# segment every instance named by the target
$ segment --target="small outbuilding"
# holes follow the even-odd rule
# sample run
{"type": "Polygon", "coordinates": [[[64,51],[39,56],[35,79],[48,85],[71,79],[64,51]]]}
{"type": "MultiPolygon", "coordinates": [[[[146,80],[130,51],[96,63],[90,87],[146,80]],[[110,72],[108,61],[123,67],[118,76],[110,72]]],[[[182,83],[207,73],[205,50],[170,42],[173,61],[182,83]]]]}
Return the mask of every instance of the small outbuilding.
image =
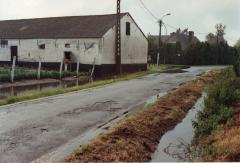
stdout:
{"type": "MultiPolygon", "coordinates": [[[[51,69],[59,69],[62,60],[67,65],[68,69],[75,70],[78,60],[80,64],[80,70],[87,70],[91,68],[94,63],[96,66],[96,73],[101,74],[114,73],[116,69],[115,40],[116,33],[115,29],[116,19],[116,15],[102,15],[80,16],[56,17],[30,19],[12,20],[0,21],[0,64],[10,64],[16,55],[17,61],[17,65],[22,66],[27,66],[36,67],[41,58],[42,66],[51,69]]],[[[138,71],[147,69],[147,62],[148,42],[146,37],[129,13],[121,13],[121,23],[122,67],[123,71],[138,71]]]]}

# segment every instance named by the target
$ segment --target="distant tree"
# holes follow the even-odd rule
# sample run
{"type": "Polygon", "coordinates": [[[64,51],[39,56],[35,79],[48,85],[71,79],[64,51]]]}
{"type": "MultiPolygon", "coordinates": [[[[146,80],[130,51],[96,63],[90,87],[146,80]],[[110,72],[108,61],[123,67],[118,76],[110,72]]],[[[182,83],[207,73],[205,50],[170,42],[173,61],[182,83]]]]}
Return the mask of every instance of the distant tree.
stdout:
{"type": "Polygon", "coordinates": [[[225,43],[224,36],[226,33],[225,34],[226,26],[220,23],[215,25],[216,30],[217,44],[217,52],[218,50],[216,60],[216,65],[219,64],[220,61],[219,61],[221,58],[223,54],[222,55],[222,51],[220,47],[221,45],[219,44],[225,43]]]}
{"type": "Polygon", "coordinates": [[[234,46],[236,48],[240,50],[240,39],[239,39],[234,46]]]}
{"type": "Polygon", "coordinates": [[[236,50],[235,55],[234,63],[233,66],[234,64],[234,69],[237,76],[240,77],[240,38],[236,43],[234,47],[235,47],[236,50]]]}
{"type": "Polygon", "coordinates": [[[153,64],[153,63],[157,63],[157,57],[158,45],[156,43],[155,38],[151,35],[149,34],[147,38],[148,38],[148,54],[149,62],[153,64]]]}
{"type": "Polygon", "coordinates": [[[224,36],[226,33],[225,34],[226,26],[220,23],[221,24],[216,24],[215,27],[216,29],[217,43],[222,42],[224,42],[224,36]]]}
{"type": "Polygon", "coordinates": [[[213,33],[209,33],[206,37],[207,42],[208,41],[211,40],[215,38],[215,35],[213,33]]]}

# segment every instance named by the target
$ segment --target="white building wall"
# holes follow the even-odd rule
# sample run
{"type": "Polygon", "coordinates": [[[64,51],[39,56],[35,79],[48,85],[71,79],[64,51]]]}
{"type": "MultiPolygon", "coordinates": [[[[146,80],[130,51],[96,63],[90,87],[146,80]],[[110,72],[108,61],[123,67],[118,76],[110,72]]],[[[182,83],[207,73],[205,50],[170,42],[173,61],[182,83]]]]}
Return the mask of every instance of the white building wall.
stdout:
{"type": "MultiPolygon", "coordinates": [[[[121,19],[121,37],[122,49],[121,47],[122,53],[122,64],[147,64],[148,43],[147,39],[144,35],[140,30],[132,18],[128,14],[121,19]],[[130,36],[126,36],[126,22],[129,22],[131,27],[131,32],[130,36]]],[[[102,60],[103,60],[103,64],[115,64],[115,28],[116,27],[112,28],[104,35],[103,40],[103,44],[104,44],[102,60]]]]}
{"type": "Polygon", "coordinates": [[[53,62],[51,63],[60,62],[63,58],[65,50],[66,51],[71,51],[73,55],[73,60],[76,64],[78,56],[80,59],[80,63],[83,64],[92,64],[94,60],[95,57],[97,59],[95,60],[97,65],[101,64],[101,54],[100,54],[102,46],[100,39],[95,38],[97,39],[57,39],[59,40],[51,39],[35,39],[13,40],[8,40],[8,46],[4,48],[0,48],[0,61],[10,61],[11,59],[11,52],[10,50],[11,46],[17,46],[18,48],[18,61],[31,62],[35,62],[39,61],[39,57],[41,57],[42,61],[45,62],[53,62]],[[38,45],[40,45],[41,44],[45,44],[45,49],[39,49],[38,45]],[[70,48],[66,48],[64,44],[70,44],[70,48]]]}
{"type": "MultiPolygon", "coordinates": [[[[96,65],[107,64],[115,64],[115,27],[112,27],[102,38],[90,39],[87,38],[83,39],[37,39],[9,40],[8,47],[4,48],[0,48],[0,61],[10,61],[11,57],[10,46],[18,46],[18,61],[35,62],[39,61],[39,57],[41,57],[43,62],[61,62],[64,55],[64,51],[71,51],[74,57],[74,62],[77,62],[77,58],[79,55],[81,64],[92,64],[96,57],[96,65]],[[45,50],[39,49],[38,45],[45,44],[45,50]],[[69,43],[72,46],[69,48],[65,48],[65,43],[69,43]]],[[[122,64],[147,64],[147,59],[148,43],[146,38],[135,23],[133,19],[129,15],[125,15],[121,20],[122,56],[122,64]],[[130,22],[131,26],[131,35],[129,36],[126,35],[126,22],[130,22]]]]}
{"type": "Polygon", "coordinates": [[[11,60],[10,49],[8,47],[2,48],[0,46],[0,61],[10,61],[11,60]]]}

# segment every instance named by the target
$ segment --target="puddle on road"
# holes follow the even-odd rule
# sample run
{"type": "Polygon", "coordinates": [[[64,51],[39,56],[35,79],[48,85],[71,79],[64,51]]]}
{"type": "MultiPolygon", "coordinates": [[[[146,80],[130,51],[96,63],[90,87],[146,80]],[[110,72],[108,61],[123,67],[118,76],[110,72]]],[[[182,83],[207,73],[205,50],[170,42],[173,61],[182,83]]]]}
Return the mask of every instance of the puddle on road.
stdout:
{"type": "Polygon", "coordinates": [[[0,100],[2,99],[6,99],[10,97],[17,96],[26,95],[33,92],[49,90],[50,89],[63,88],[67,88],[76,86],[84,84],[88,82],[88,80],[83,80],[79,81],[75,80],[65,80],[67,81],[63,81],[52,83],[36,84],[32,85],[20,86],[15,86],[4,88],[0,88],[0,100]]]}
{"type": "Polygon", "coordinates": [[[206,96],[205,92],[202,97],[199,99],[195,105],[188,113],[181,123],[180,123],[172,130],[163,135],[161,139],[157,149],[153,155],[152,156],[152,161],[150,162],[170,162],[183,161],[186,157],[187,148],[189,144],[191,144],[192,139],[194,135],[194,129],[192,125],[192,120],[196,120],[196,116],[198,112],[204,108],[204,97],[207,97],[206,96]]]}
{"type": "Polygon", "coordinates": [[[163,73],[171,73],[169,74],[174,73],[184,73],[189,72],[182,69],[174,69],[172,70],[168,70],[160,72],[163,73]]]}

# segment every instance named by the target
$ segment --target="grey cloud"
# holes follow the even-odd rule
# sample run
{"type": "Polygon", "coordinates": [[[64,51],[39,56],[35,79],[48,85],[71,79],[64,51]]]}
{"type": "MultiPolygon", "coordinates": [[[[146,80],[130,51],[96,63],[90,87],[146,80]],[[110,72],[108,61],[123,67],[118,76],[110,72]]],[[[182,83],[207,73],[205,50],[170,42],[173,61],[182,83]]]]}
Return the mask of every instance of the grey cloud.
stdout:
{"type": "MultiPolygon", "coordinates": [[[[172,16],[165,19],[165,22],[174,26],[183,28],[187,27],[191,30],[202,33],[214,32],[214,25],[221,22],[227,26],[227,38],[231,38],[228,40],[232,45],[240,36],[240,0],[143,0],[150,10],[158,17],[168,12],[172,12],[172,16]]],[[[40,17],[59,16],[74,15],[107,14],[115,12],[115,4],[116,0],[7,0],[0,0],[0,20],[11,19],[29,18],[40,17]]],[[[130,12],[136,21],[146,34],[148,33],[157,34],[159,29],[157,23],[143,8],[138,0],[122,0],[122,12],[130,12]]],[[[206,35],[198,35],[198,37],[204,40],[206,35]]],[[[168,32],[172,32],[174,30],[168,27],[168,32]]]]}

